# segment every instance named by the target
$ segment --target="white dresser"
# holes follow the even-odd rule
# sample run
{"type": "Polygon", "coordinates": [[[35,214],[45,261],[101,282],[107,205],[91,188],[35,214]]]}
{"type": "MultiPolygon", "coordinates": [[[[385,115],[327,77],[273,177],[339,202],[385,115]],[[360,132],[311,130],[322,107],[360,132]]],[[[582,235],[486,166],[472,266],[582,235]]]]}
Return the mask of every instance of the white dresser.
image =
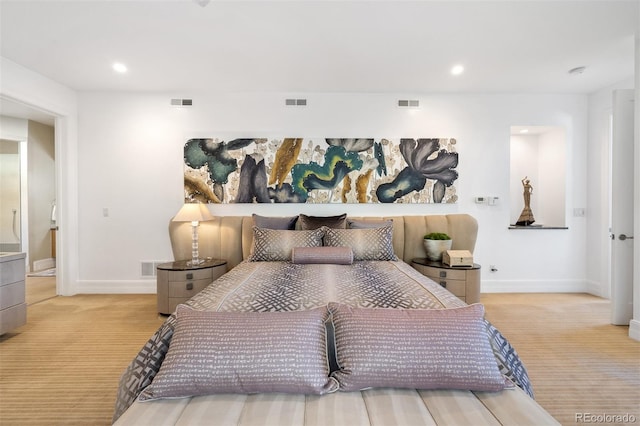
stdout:
{"type": "Polygon", "coordinates": [[[26,324],[27,308],[25,301],[25,253],[0,253],[0,335],[26,324]]]}

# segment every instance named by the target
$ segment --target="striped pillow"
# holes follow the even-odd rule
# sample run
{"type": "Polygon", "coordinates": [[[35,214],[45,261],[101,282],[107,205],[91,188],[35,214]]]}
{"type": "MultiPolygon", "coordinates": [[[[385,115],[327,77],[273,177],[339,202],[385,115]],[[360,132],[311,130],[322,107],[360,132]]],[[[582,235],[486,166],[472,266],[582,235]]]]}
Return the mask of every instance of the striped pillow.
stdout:
{"type": "Polygon", "coordinates": [[[176,326],[166,357],[152,382],[139,396],[140,401],[168,398],[178,398],[219,393],[245,393],[276,392],[310,394],[323,394],[333,392],[338,389],[335,379],[329,377],[329,364],[327,356],[326,331],[325,321],[329,318],[326,307],[304,311],[284,312],[217,312],[192,310],[187,305],[179,305],[176,311],[176,326]]]}
{"type": "Polygon", "coordinates": [[[455,389],[485,391],[499,391],[506,387],[505,378],[501,375],[489,341],[484,320],[484,306],[476,304],[459,308],[426,310],[416,309],[378,309],[356,308],[337,303],[329,303],[335,333],[335,344],[338,369],[331,374],[339,382],[340,390],[353,391],[374,387],[387,387],[421,389],[455,389]]]}

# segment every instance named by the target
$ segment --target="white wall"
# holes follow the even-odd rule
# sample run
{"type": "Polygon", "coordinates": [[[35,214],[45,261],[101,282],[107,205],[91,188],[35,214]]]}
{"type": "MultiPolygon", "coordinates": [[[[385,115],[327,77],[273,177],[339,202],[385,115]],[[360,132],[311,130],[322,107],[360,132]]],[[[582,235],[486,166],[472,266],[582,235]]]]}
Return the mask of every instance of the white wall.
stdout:
{"type": "Polygon", "coordinates": [[[460,156],[458,188],[460,202],[454,205],[222,205],[215,208],[215,214],[245,215],[254,212],[267,215],[278,215],[302,212],[317,214],[391,215],[463,212],[472,214],[479,220],[480,228],[475,260],[483,265],[483,291],[582,291],[586,289],[586,219],[569,217],[567,230],[524,231],[510,230],[509,159],[510,126],[527,123],[562,127],[566,130],[569,190],[566,196],[568,206],[584,207],[586,203],[587,96],[577,95],[499,95],[307,93],[241,93],[225,94],[200,92],[160,94],[122,93],[84,93],[79,95],[78,158],[78,292],[98,292],[155,291],[155,281],[140,278],[140,261],[172,259],[167,230],[169,220],[182,205],[183,144],[191,137],[246,136],[266,135],[320,137],[457,137],[460,156]],[[498,206],[476,205],[472,198],[480,195],[499,196],[501,201],[498,206]],[[169,98],[193,98],[195,107],[180,109],[169,107],[169,98]],[[401,109],[394,106],[399,98],[420,99],[421,109],[401,109]],[[284,98],[308,98],[307,108],[284,107],[284,98]],[[499,272],[489,273],[488,265],[495,265],[499,272]]]}

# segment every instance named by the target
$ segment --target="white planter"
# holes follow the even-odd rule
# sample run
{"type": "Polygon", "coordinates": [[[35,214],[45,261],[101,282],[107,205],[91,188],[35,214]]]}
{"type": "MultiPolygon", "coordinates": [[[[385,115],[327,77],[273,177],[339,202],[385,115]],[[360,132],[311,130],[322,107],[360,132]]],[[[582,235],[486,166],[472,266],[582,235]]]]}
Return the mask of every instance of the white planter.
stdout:
{"type": "Polygon", "coordinates": [[[445,251],[451,249],[452,245],[452,240],[435,240],[423,239],[427,259],[433,261],[442,261],[442,256],[445,251]]]}

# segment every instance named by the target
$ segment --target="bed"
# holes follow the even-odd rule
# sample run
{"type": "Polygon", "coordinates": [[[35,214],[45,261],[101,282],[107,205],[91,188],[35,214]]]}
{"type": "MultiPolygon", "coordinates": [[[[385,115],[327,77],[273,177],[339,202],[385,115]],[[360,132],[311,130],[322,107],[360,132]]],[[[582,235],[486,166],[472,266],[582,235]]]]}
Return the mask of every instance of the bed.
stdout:
{"type": "MultiPolygon", "coordinates": [[[[485,320],[482,304],[468,305],[408,265],[413,257],[425,257],[420,237],[429,231],[446,232],[452,236],[454,249],[474,250],[478,223],[469,215],[402,216],[371,218],[317,218],[300,215],[300,219],[249,217],[221,217],[201,232],[201,254],[229,261],[231,270],[173,312],[144,346],[121,377],[113,420],[115,425],[203,425],[272,425],[558,424],[534,399],[527,372],[514,349],[498,330],[485,320]]],[[[190,244],[179,224],[172,223],[169,230],[176,259],[190,257],[190,244]]]]}

